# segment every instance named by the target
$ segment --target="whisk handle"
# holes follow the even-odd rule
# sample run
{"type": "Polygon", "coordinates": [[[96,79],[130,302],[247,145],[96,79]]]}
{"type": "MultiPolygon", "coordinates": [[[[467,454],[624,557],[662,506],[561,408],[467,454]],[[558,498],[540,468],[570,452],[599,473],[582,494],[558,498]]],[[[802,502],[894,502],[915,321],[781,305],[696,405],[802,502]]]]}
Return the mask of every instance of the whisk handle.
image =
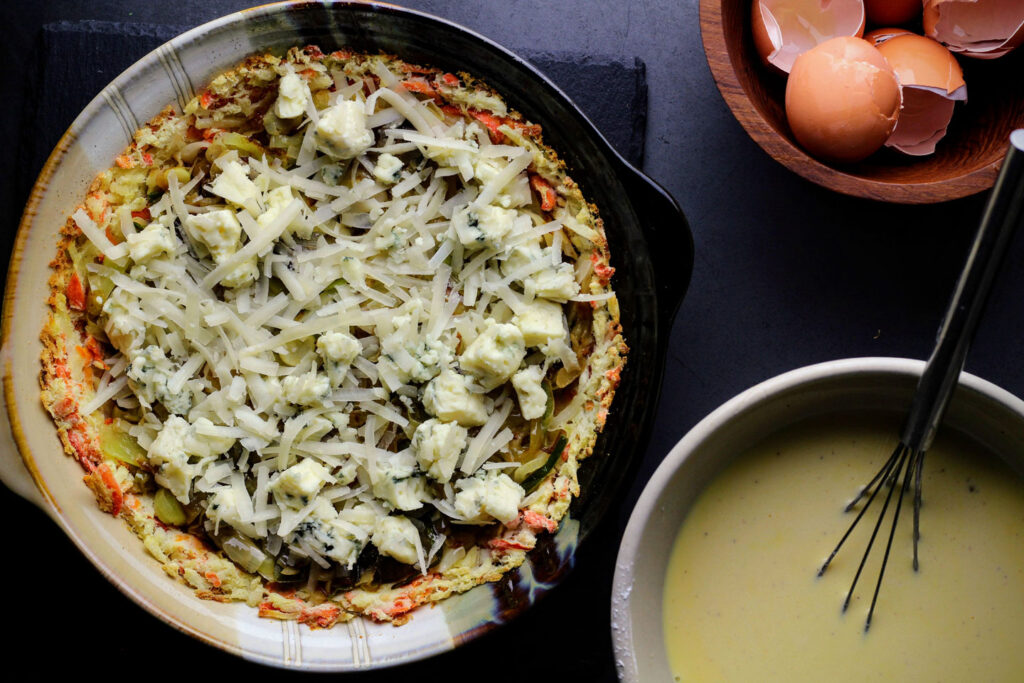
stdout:
{"type": "Polygon", "coordinates": [[[920,380],[902,435],[902,443],[915,450],[926,450],[930,445],[963,369],[967,353],[986,304],[994,280],[1015,230],[1024,220],[1024,128],[1011,132],[1009,146],[998,177],[991,192],[973,243],[937,337],[936,344],[920,380]]]}

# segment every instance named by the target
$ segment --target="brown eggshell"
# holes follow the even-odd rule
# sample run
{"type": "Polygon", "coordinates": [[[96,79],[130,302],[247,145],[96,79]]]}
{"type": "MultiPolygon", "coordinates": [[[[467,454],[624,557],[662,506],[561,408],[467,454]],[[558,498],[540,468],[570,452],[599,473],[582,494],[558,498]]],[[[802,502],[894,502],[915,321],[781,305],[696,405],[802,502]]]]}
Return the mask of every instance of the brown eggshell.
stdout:
{"type": "Polygon", "coordinates": [[[884,144],[911,156],[925,156],[933,153],[939,141],[945,136],[953,114],[955,101],[933,90],[911,86],[904,86],[901,91],[903,103],[896,128],[884,144]]]}
{"type": "Polygon", "coordinates": [[[922,19],[922,26],[924,34],[935,39],[935,27],[938,21],[938,11],[936,4],[933,0],[923,0],[922,19]]]}
{"type": "Polygon", "coordinates": [[[862,160],[880,148],[890,136],[897,123],[901,101],[900,88],[895,74],[879,50],[863,39],[852,37],[842,37],[831,39],[800,55],[795,62],[788,78],[785,98],[787,119],[798,142],[811,154],[827,161],[849,163],[862,160]]]}
{"type": "Polygon", "coordinates": [[[899,25],[906,24],[920,17],[922,13],[922,0],[864,0],[865,9],[868,21],[876,25],[899,25]]]}
{"type": "Polygon", "coordinates": [[[755,48],[762,62],[772,70],[784,74],[789,73],[796,58],[819,43],[833,37],[863,35],[866,23],[863,0],[753,0],[751,12],[751,25],[755,48]]]}
{"type": "Polygon", "coordinates": [[[960,66],[955,57],[942,45],[927,37],[910,34],[893,37],[877,47],[895,72],[901,85],[902,107],[896,128],[885,144],[913,156],[923,156],[933,153],[937,144],[945,135],[953,114],[955,101],[967,99],[967,90],[960,66]]]}
{"type": "MultiPolygon", "coordinates": [[[[896,73],[901,84],[940,89],[951,95],[956,91],[966,87],[961,68],[956,59],[948,49],[936,41],[926,37],[911,34],[893,37],[877,46],[879,50],[896,73]]],[[[966,99],[966,92],[962,96],[953,99],[966,99]]]]}
{"type": "Polygon", "coordinates": [[[922,23],[926,35],[947,46],[952,52],[979,59],[994,59],[1007,54],[1024,43],[1024,0],[924,0],[922,23]]]}

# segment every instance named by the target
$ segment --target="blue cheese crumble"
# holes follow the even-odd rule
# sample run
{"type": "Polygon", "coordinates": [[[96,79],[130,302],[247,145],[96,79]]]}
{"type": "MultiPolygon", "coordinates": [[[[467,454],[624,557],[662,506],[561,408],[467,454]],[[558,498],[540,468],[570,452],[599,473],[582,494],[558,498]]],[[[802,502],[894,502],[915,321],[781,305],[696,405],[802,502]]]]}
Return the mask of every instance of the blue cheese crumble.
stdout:
{"type": "Polygon", "coordinates": [[[340,159],[351,159],[365,152],[374,142],[374,134],[366,125],[365,105],[361,102],[353,100],[344,100],[323,112],[315,126],[315,137],[318,149],[329,156],[340,159]]]}
{"type": "Polygon", "coordinates": [[[278,82],[264,94],[265,129],[253,136],[235,116],[203,118],[204,135],[176,152],[180,171],[145,196],[145,211],[121,212],[123,245],[104,238],[104,227],[77,217],[105,260],[95,260],[84,274],[103,301],[98,321],[120,356],[107,365],[101,383],[121,406],[137,406],[140,418],[129,430],[146,452],[145,469],[182,504],[200,512],[212,538],[241,538],[267,557],[284,557],[329,571],[332,563],[353,570],[367,548],[424,572],[443,555],[443,540],[423,530],[429,520],[459,525],[513,524],[530,502],[517,466],[531,432],[560,429],[582,408],[571,402],[561,412],[562,426],[547,426],[551,383],[562,366],[579,375],[566,310],[605,294],[588,269],[586,229],[562,205],[542,208],[532,182],[542,170],[529,142],[510,136],[499,145],[485,126],[435,106],[399,85],[406,74],[376,72],[367,81],[284,62],[275,66],[278,82]]]}

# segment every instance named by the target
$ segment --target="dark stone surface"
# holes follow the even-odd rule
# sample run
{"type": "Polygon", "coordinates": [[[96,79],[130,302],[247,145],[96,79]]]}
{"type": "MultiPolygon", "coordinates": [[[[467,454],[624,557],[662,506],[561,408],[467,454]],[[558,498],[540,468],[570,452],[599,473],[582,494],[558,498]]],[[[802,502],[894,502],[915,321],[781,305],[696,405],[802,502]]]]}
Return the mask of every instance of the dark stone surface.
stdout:
{"type": "MultiPolygon", "coordinates": [[[[352,680],[437,680],[443,675],[519,682],[530,678],[615,681],[608,612],[617,539],[643,484],[673,444],[713,408],[756,382],[809,363],[855,356],[926,357],[982,209],[983,196],[923,207],[894,206],[840,196],[810,184],[777,164],[749,139],[728,111],[713,82],[701,49],[696,0],[561,0],[478,1],[410,0],[406,5],[455,20],[517,51],[590,54],[596,62],[645,65],[649,99],[643,169],[679,200],[693,228],[696,252],[692,284],[672,329],[664,389],[651,442],[633,487],[621,502],[621,513],[581,551],[576,571],[532,612],[496,633],[439,658],[352,680]]],[[[187,638],[147,615],[103,580],[44,515],[3,490],[0,502],[13,534],[2,572],[9,617],[19,626],[10,651],[53,672],[89,667],[103,675],[149,675],[170,668],[234,676],[266,672],[187,638]]],[[[7,143],[4,195],[10,207],[23,200],[25,166],[11,167],[15,141],[42,132],[32,121],[22,126],[20,101],[37,72],[34,49],[42,25],[63,20],[105,20],[136,24],[195,25],[254,3],[223,0],[178,0],[170,4],[131,0],[51,0],[45,3],[3,3],[0,18],[8,30],[0,55],[10,67],[1,83],[0,134],[7,143]]],[[[1024,365],[1015,349],[1024,325],[1024,248],[1018,239],[1012,248],[966,368],[1019,395],[1024,394],[1024,365]]],[[[48,105],[70,120],[88,94],[60,91],[48,105]]],[[[578,96],[582,108],[621,106],[600,86],[578,96]]],[[[116,74],[71,72],[71,76],[102,85],[116,74]]],[[[5,211],[8,240],[15,229],[5,211]]]]}

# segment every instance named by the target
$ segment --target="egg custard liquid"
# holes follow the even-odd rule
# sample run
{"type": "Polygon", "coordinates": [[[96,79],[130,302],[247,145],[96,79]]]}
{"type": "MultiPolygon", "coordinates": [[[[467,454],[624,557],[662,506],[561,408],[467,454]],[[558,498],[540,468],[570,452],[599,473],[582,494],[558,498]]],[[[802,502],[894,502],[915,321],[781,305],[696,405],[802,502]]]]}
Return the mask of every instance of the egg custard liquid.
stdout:
{"type": "Polygon", "coordinates": [[[696,500],[675,541],[665,581],[663,619],[669,662],[677,681],[833,681],[1024,681],[1024,481],[1003,462],[957,434],[942,431],[924,460],[919,572],[912,570],[912,500],[906,499],[869,632],[863,631],[889,527],[883,526],[848,611],[840,611],[882,501],[877,499],[821,579],[816,572],[855,516],[842,508],[872,477],[896,445],[900,425],[878,416],[847,416],[812,419],[781,431],[738,458],[696,500]]]}

